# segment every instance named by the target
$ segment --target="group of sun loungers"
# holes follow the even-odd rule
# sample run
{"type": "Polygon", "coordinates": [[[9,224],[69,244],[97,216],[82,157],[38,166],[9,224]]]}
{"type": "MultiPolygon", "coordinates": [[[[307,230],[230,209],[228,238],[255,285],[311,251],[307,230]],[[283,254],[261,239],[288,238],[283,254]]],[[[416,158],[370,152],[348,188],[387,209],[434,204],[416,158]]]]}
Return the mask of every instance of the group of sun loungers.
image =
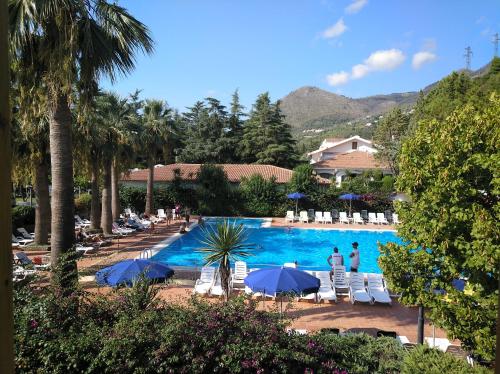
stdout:
{"type": "MultiPolygon", "coordinates": [[[[372,304],[376,302],[390,305],[392,301],[381,274],[367,274],[365,283],[365,273],[351,273],[348,277],[344,266],[336,266],[332,279],[329,271],[305,271],[321,280],[318,292],[299,296],[298,300],[312,300],[318,303],[322,301],[337,301],[337,294],[341,294],[348,295],[351,302],[368,303],[372,304]]],[[[219,296],[224,295],[218,270],[214,267],[202,267],[200,277],[196,281],[193,292],[202,295],[219,296]]],[[[230,290],[237,289],[243,290],[246,294],[250,294],[257,297],[269,297],[273,298],[277,295],[263,295],[259,292],[255,293],[248,287],[244,285],[244,280],[248,273],[258,269],[247,269],[247,264],[242,261],[235,261],[235,268],[231,271],[230,290]]],[[[295,263],[287,263],[283,266],[296,267],[295,263]]]]}
{"type": "Polygon", "coordinates": [[[297,217],[293,211],[287,211],[285,218],[285,222],[296,222],[306,223],[313,222],[323,224],[330,223],[332,224],[337,222],[349,224],[353,223],[361,224],[370,223],[384,225],[390,224],[389,218],[393,224],[400,224],[398,214],[390,212],[382,213],[374,213],[365,211],[353,213],[352,217],[348,217],[347,212],[339,212],[335,210],[322,212],[323,211],[315,211],[311,209],[307,211],[300,211],[297,217]]]}

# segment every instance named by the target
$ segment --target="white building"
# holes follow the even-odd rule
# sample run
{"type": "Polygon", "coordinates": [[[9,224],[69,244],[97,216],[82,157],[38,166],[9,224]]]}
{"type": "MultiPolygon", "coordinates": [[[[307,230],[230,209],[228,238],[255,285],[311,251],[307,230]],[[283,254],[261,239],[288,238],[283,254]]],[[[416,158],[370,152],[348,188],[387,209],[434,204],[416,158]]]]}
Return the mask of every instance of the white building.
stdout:
{"type": "Polygon", "coordinates": [[[352,174],[360,174],[367,170],[380,170],[385,174],[393,174],[388,166],[375,159],[374,155],[377,151],[374,147],[372,141],[356,136],[348,138],[333,138],[325,139],[321,144],[318,150],[313,151],[308,154],[311,164],[318,175],[325,178],[334,178],[338,187],[346,176],[348,172],[352,174]]]}

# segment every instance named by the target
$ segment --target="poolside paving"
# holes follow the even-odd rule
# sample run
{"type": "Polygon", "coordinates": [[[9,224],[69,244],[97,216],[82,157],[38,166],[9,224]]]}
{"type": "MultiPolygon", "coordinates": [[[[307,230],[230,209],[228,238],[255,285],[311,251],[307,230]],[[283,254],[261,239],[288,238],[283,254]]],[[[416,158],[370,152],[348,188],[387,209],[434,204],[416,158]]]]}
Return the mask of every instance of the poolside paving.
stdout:
{"type": "MultiPolygon", "coordinates": [[[[338,328],[342,331],[364,331],[373,335],[379,330],[396,331],[398,335],[407,336],[410,341],[415,342],[417,338],[417,320],[418,308],[401,306],[394,298],[393,306],[381,305],[353,305],[342,295],[337,303],[318,304],[303,301],[290,304],[286,311],[286,316],[293,318],[292,327],[298,329],[305,329],[312,332],[325,328],[338,328]]],[[[78,261],[78,267],[83,276],[81,280],[84,288],[91,292],[106,293],[111,289],[105,287],[97,288],[90,275],[100,268],[111,265],[119,261],[137,257],[140,252],[155,245],[178,232],[180,222],[178,221],[168,226],[164,223],[157,225],[154,233],[139,233],[113,241],[113,245],[99,249],[98,253],[86,255],[78,261]]],[[[159,297],[169,302],[186,303],[192,295],[192,286],[175,284],[160,287],[159,297]]],[[[303,223],[295,223],[291,225],[280,218],[274,218],[271,225],[277,227],[283,226],[325,228],[354,229],[354,225],[303,223]]],[[[175,279],[176,283],[190,284],[197,275],[196,271],[187,272],[178,272],[183,280],[175,279]]],[[[259,308],[274,309],[279,305],[274,301],[268,300],[259,303],[259,308]]],[[[359,229],[394,229],[390,226],[368,225],[359,225],[359,229]]],[[[432,326],[426,321],[425,328],[425,336],[432,336],[432,326]]],[[[446,337],[445,331],[435,328],[435,337],[446,337]]],[[[207,298],[212,302],[221,302],[215,298],[207,298]]],[[[29,257],[35,255],[28,252],[29,257]]]]}

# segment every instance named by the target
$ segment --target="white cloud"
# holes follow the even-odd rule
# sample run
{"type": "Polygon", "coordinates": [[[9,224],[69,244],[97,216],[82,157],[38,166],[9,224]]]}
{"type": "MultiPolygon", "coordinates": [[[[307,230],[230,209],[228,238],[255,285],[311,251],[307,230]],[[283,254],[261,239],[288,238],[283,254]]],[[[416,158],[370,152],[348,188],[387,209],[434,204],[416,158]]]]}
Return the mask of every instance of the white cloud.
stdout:
{"type": "Polygon", "coordinates": [[[391,49],[387,50],[382,50],[374,52],[364,61],[364,63],[370,71],[387,70],[393,70],[404,62],[405,56],[401,50],[397,49],[391,49]]]}
{"type": "Polygon", "coordinates": [[[322,37],[326,39],[334,38],[341,35],[343,33],[347,30],[347,27],[344,22],[342,18],[340,18],[336,23],[322,32],[322,37]]]}
{"type": "Polygon", "coordinates": [[[327,76],[326,78],[329,85],[334,86],[342,85],[348,82],[349,80],[349,73],[345,72],[346,71],[341,71],[341,72],[328,75],[327,76]]]}
{"type": "Polygon", "coordinates": [[[354,0],[350,5],[345,8],[346,13],[351,14],[357,13],[358,12],[367,4],[368,0],[354,0]]]}
{"type": "Polygon", "coordinates": [[[354,66],[353,65],[351,75],[352,79],[358,79],[363,77],[370,72],[367,66],[363,64],[358,64],[354,66]]]}
{"type": "Polygon", "coordinates": [[[422,51],[415,53],[413,56],[412,63],[412,67],[417,70],[419,69],[425,64],[432,62],[437,59],[437,55],[432,52],[428,51],[422,51]]]}
{"type": "Polygon", "coordinates": [[[362,64],[358,64],[353,66],[350,74],[343,71],[336,73],[327,76],[327,81],[330,85],[334,86],[347,83],[350,79],[360,79],[372,72],[379,71],[389,71],[394,69],[401,65],[405,61],[406,57],[400,49],[390,49],[388,50],[381,50],[373,52],[362,64]]]}

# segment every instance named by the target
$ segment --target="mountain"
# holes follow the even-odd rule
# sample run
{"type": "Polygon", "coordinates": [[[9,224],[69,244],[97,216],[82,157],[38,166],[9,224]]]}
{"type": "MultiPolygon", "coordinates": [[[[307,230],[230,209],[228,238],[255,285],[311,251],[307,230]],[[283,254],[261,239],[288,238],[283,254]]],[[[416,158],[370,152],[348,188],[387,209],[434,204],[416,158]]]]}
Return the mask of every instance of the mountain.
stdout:
{"type": "MultiPolygon", "coordinates": [[[[410,108],[416,103],[419,92],[394,93],[385,95],[377,95],[355,99],[329,92],[316,87],[306,86],[293,91],[281,99],[281,109],[287,121],[292,127],[292,131],[296,133],[309,129],[321,129],[328,130],[347,123],[365,121],[368,116],[372,117],[382,115],[395,107],[410,108]]],[[[475,71],[465,71],[474,78],[487,74],[492,63],[488,64],[475,71]]],[[[436,86],[438,82],[434,82],[421,90],[426,93],[436,86]]]]}
{"type": "Polygon", "coordinates": [[[354,99],[341,95],[336,94],[314,87],[305,86],[296,90],[281,99],[281,108],[285,116],[287,121],[295,131],[313,128],[326,128],[331,127],[337,124],[360,119],[362,117],[382,114],[397,106],[402,106],[406,107],[414,104],[418,97],[418,92],[398,93],[386,95],[377,95],[358,99],[354,99]]]}

